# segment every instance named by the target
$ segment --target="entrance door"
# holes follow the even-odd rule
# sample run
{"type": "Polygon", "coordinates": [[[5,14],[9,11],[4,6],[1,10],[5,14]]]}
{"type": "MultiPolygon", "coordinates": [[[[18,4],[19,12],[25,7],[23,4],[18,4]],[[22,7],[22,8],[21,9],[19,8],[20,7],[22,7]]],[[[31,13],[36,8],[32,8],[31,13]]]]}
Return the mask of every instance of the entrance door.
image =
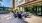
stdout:
{"type": "Polygon", "coordinates": [[[33,10],[33,14],[34,13],[37,15],[41,15],[41,4],[40,6],[36,5],[38,6],[34,6],[33,10]]]}

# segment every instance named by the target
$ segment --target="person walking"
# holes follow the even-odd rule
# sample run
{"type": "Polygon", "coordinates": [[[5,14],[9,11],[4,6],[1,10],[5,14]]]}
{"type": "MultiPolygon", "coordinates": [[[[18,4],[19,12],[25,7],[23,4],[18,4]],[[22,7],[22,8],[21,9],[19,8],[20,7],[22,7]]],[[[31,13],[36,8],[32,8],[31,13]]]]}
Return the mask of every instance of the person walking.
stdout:
{"type": "Polygon", "coordinates": [[[18,13],[18,18],[22,19],[22,17],[19,11],[18,13]]]}
{"type": "Polygon", "coordinates": [[[15,19],[17,16],[17,12],[15,10],[14,15],[15,19]]]}

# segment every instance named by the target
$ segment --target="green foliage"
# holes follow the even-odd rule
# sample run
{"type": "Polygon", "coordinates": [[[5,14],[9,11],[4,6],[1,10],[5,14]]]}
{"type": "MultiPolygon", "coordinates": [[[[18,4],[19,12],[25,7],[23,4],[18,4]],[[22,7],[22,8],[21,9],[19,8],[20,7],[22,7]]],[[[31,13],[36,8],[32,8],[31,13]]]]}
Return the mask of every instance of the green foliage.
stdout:
{"type": "Polygon", "coordinates": [[[25,12],[28,12],[28,7],[24,7],[25,12]]]}
{"type": "Polygon", "coordinates": [[[3,1],[1,0],[0,0],[1,2],[3,1]]]}
{"type": "Polygon", "coordinates": [[[25,6],[24,8],[26,13],[27,12],[32,12],[33,5],[28,5],[30,6],[25,6]]]}
{"type": "Polygon", "coordinates": [[[0,0],[1,1],[3,0],[0,0]]]}
{"type": "Polygon", "coordinates": [[[40,5],[35,5],[33,6],[33,10],[32,11],[36,14],[41,12],[41,5],[42,7],[41,3],[40,5]],[[39,11],[39,9],[40,9],[40,10],[39,11]]]}
{"type": "Polygon", "coordinates": [[[9,9],[9,7],[0,7],[0,10],[3,11],[8,11],[9,9]]]}

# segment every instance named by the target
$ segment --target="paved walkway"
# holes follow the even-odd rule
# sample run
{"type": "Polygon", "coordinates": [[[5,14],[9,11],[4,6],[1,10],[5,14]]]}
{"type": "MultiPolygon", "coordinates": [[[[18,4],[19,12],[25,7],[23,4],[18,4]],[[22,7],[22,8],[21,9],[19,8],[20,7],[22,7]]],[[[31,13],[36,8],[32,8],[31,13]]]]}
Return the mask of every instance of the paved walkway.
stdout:
{"type": "Polygon", "coordinates": [[[17,18],[13,18],[11,19],[5,19],[1,22],[4,23],[26,23],[22,20],[17,18]]]}
{"type": "Polygon", "coordinates": [[[13,17],[12,13],[8,14],[2,14],[1,17],[1,23],[25,23],[24,20],[18,19],[19,18],[14,18],[14,15],[13,17]]]}
{"type": "Polygon", "coordinates": [[[33,16],[30,18],[25,18],[25,22],[26,21],[30,23],[42,23],[42,17],[37,16],[33,16]]]}

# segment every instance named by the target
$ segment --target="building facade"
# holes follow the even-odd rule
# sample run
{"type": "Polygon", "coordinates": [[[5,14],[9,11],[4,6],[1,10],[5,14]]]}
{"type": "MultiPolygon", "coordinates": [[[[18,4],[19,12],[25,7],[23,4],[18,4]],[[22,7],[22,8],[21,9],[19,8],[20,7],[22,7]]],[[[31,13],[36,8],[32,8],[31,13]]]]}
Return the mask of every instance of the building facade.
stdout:
{"type": "Polygon", "coordinates": [[[15,0],[11,0],[10,3],[10,8],[15,8],[15,0]]]}
{"type": "MultiPolygon", "coordinates": [[[[25,0],[15,0],[15,9],[18,9],[19,11],[19,7],[16,7],[25,3],[25,0]]],[[[21,10],[22,12],[22,8],[21,6],[21,10]]]]}
{"type": "Polygon", "coordinates": [[[33,13],[41,15],[42,14],[41,11],[42,13],[41,9],[42,5],[42,0],[24,0],[22,4],[21,2],[23,1],[21,0],[20,1],[19,3],[18,1],[18,5],[16,7],[20,8],[19,9],[20,12],[21,10],[27,12],[28,11],[29,12],[33,12],[33,13]],[[20,5],[20,3],[21,3],[21,4],[20,5]],[[25,9],[24,10],[24,8],[25,8],[25,9]],[[25,10],[26,9],[28,10],[25,10]]]}
{"type": "Polygon", "coordinates": [[[15,10],[15,0],[11,0],[10,2],[10,6],[9,10],[13,11],[14,8],[15,10]]]}
{"type": "Polygon", "coordinates": [[[15,0],[15,6],[18,6],[25,3],[25,0],[15,0]]]}

